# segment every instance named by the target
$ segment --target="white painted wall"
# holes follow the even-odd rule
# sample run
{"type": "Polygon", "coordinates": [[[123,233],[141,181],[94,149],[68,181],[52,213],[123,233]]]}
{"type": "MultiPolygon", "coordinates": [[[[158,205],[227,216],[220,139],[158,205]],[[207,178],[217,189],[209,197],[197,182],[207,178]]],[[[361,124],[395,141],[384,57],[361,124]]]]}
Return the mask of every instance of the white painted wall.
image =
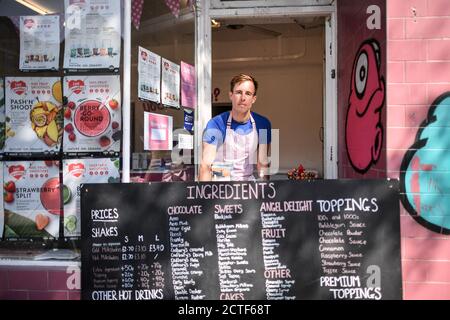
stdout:
{"type": "Polygon", "coordinates": [[[304,38],[291,38],[280,44],[276,38],[271,41],[240,41],[216,44],[213,40],[213,59],[225,59],[229,57],[251,57],[276,55],[279,49],[279,56],[305,52],[303,57],[293,60],[278,60],[255,62],[213,63],[213,82],[212,89],[219,88],[221,93],[217,98],[218,103],[228,102],[229,81],[235,75],[242,72],[251,74],[257,79],[259,86],[257,97],[253,110],[271,119],[273,129],[280,129],[280,171],[284,172],[301,164],[306,168],[317,170],[322,177],[323,171],[322,143],[319,136],[322,125],[323,105],[323,36],[322,29],[309,31],[304,38]]]}

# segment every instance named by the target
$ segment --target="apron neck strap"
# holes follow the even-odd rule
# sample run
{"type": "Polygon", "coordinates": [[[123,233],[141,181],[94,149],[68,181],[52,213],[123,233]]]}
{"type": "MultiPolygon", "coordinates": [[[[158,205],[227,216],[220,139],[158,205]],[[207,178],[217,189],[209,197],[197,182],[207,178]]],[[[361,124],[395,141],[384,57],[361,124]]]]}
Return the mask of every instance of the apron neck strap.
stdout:
{"type": "MultiPolygon", "coordinates": [[[[232,117],[231,110],[228,118],[227,121],[227,129],[230,129],[231,127],[232,117]]],[[[255,128],[255,122],[250,112],[250,120],[253,128],[254,126],[255,128]]]]}

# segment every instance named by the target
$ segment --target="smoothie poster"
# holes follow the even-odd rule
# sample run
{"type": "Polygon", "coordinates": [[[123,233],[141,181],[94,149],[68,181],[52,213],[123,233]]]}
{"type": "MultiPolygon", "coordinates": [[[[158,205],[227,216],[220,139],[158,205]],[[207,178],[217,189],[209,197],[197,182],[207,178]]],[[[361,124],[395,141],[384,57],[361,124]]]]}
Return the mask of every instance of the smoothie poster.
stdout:
{"type": "Polygon", "coordinates": [[[24,70],[58,70],[59,66],[60,38],[60,17],[56,15],[52,15],[48,16],[21,16],[19,21],[20,25],[20,50],[19,69],[24,70]]]}
{"type": "Polygon", "coordinates": [[[64,152],[102,152],[106,151],[119,152],[122,133],[121,129],[120,80],[119,76],[70,76],[64,78],[64,94],[68,100],[64,110],[64,152]]]}
{"type": "Polygon", "coordinates": [[[61,208],[60,182],[59,175],[59,162],[48,160],[46,161],[10,161],[4,162],[3,171],[3,176],[4,180],[3,187],[4,200],[5,228],[4,234],[5,238],[16,238],[37,237],[50,238],[59,236],[59,232],[61,208]]]}
{"type": "Polygon", "coordinates": [[[61,82],[59,77],[7,77],[5,80],[5,110],[6,120],[5,132],[6,138],[4,151],[8,153],[34,153],[59,152],[62,138],[62,97],[61,82]]]}
{"type": "Polygon", "coordinates": [[[196,82],[195,67],[182,61],[181,62],[181,105],[186,108],[195,109],[196,105],[196,82]]]}
{"type": "Polygon", "coordinates": [[[180,106],[179,91],[180,93],[180,66],[166,59],[162,58],[162,89],[161,87],[162,104],[168,106],[179,108],[180,106]]]}
{"type": "Polygon", "coordinates": [[[65,0],[65,36],[64,69],[118,69],[120,64],[121,36],[121,11],[120,0],[65,0]]]}
{"type": "Polygon", "coordinates": [[[172,150],[173,146],[173,119],[171,116],[167,116],[148,112],[144,112],[144,150],[172,150]]]}
{"type": "Polygon", "coordinates": [[[4,85],[3,78],[0,78],[0,151],[2,151],[4,147],[5,137],[5,104],[4,85]]]}
{"type": "Polygon", "coordinates": [[[160,104],[161,98],[161,57],[154,53],[139,46],[138,61],[138,98],[155,102],[160,104]]]}
{"type": "Polygon", "coordinates": [[[89,159],[77,159],[63,160],[63,193],[64,215],[64,237],[81,236],[80,209],[80,188],[81,184],[94,183],[120,183],[119,162],[119,158],[91,158],[89,159]]]}

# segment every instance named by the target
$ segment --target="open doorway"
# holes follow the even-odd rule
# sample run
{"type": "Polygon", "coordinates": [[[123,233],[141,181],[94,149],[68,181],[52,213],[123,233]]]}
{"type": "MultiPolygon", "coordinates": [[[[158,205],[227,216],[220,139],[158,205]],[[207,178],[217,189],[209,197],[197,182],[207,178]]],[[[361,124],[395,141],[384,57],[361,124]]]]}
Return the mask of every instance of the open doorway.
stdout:
{"type": "MultiPolygon", "coordinates": [[[[245,73],[253,75],[259,83],[257,101],[251,110],[269,118],[273,129],[279,129],[279,172],[275,178],[280,179],[287,179],[287,171],[302,164],[304,168],[317,173],[319,177],[324,177],[324,130],[325,125],[324,108],[325,32],[325,17],[315,16],[271,18],[218,19],[216,27],[212,28],[212,115],[230,106],[228,96],[230,79],[236,74],[245,73]]],[[[277,143],[274,139],[271,144],[277,143]]]]}

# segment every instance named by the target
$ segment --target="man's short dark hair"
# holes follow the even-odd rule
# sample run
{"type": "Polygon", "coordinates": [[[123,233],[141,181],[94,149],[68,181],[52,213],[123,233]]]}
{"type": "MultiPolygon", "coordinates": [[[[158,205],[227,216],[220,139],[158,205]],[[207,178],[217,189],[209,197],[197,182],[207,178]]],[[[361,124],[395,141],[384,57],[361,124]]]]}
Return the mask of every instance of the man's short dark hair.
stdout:
{"type": "Polygon", "coordinates": [[[256,80],[252,76],[245,74],[240,74],[235,76],[231,79],[230,86],[230,92],[233,92],[235,85],[245,81],[249,81],[253,82],[255,88],[255,92],[252,94],[256,95],[258,87],[258,84],[256,80]]]}

